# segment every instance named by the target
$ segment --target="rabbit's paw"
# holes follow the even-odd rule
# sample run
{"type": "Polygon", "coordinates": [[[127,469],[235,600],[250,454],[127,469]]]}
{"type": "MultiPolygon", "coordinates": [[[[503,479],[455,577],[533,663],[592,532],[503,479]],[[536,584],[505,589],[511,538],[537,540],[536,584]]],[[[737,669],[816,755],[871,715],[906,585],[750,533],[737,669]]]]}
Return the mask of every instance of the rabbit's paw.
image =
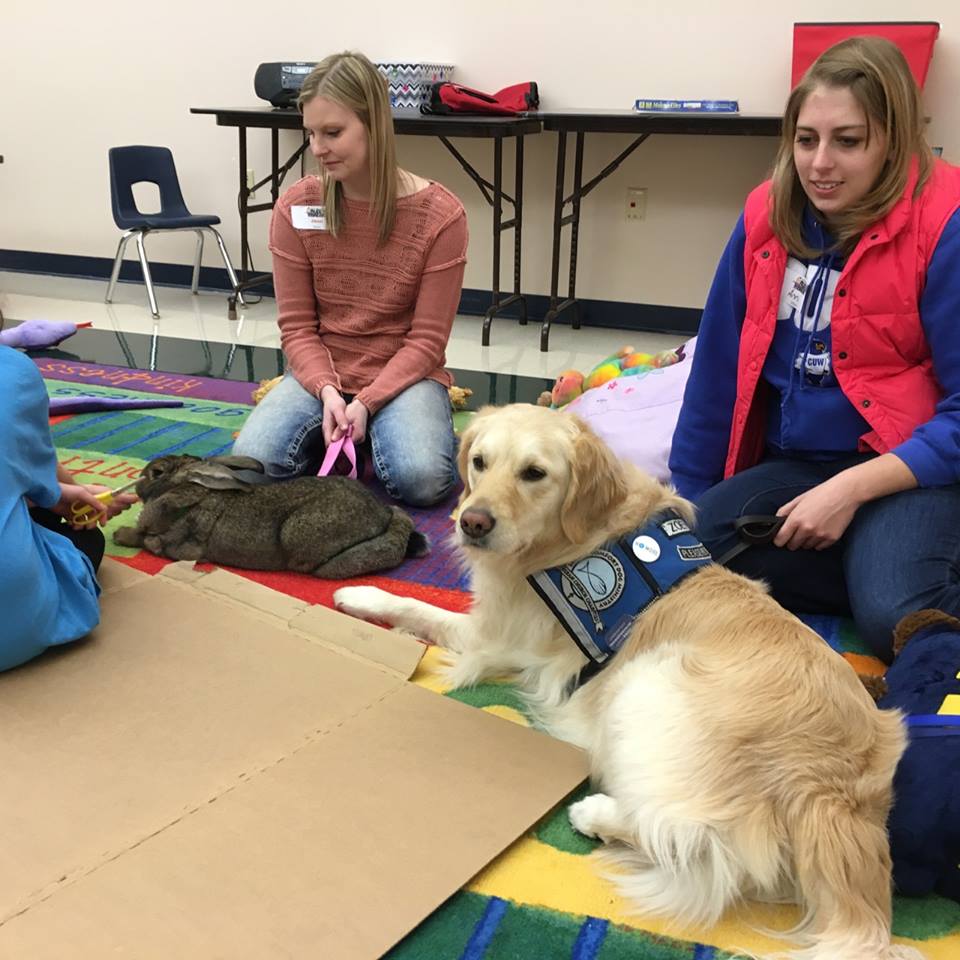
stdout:
{"type": "Polygon", "coordinates": [[[113,542],[119,545],[129,547],[143,547],[143,539],[142,535],[138,529],[134,527],[120,527],[115,530],[113,534],[113,542]]]}
{"type": "Polygon", "coordinates": [[[361,619],[374,620],[392,623],[390,612],[395,599],[392,595],[376,587],[368,586],[357,586],[355,587],[343,587],[334,592],[333,598],[336,608],[361,619]]]}

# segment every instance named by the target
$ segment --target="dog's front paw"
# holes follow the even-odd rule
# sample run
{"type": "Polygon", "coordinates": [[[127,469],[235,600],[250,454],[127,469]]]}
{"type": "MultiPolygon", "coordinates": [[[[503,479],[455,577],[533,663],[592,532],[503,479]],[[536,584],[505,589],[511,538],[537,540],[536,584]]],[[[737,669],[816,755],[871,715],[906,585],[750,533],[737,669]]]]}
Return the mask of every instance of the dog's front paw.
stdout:
{"type": "Polygon", "coordinates": [[[487,663],[483,658],[473,654],[458,654],[446,648],[444,661],[439,672],[445,684],[451,689],[467,688],[474,686],[487,676],[487,663]]]}
{"type": "Polygon", "coordinates": [[[602,793],[596,793],[570,805],[568,809],[569,820],[574,829],[585,836],[595,838],[602,838],[609,833],[612,825],[618,817],[618,807],[615,799],[602,793]]]}
{"type": "Polygon", "coordinates": [[[333,593],[335,608],[361,619],[390,622],[389,607],[394,598],[388,593],[376,587],[368,586],[342,587],[333,593]]]}

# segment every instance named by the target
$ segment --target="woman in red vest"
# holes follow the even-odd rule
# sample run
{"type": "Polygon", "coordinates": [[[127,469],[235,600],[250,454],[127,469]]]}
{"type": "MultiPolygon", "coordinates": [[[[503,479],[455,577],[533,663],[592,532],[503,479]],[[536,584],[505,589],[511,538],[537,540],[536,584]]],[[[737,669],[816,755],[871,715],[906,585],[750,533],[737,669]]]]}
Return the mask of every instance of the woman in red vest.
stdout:
{"type": "MultiPolygon", "coordinates": [[[[926,142],[919,92],[900,49],[879,37],[856,37],[833,46],[812,65],[788,99],[773,177],[751,193],[721,261],[707,301],[670,459],[674,485],[698,505],[698,533],[717,558],[738,544],[736,520],[755,514],[784,518],[771,544],[753,546],[727,562],[734,570],[766,580],[784,606],[801,613],[852,614],[860,634],[879,658],[892,660],[894,634],[911,641],[887,675],[890,693],[882,705],[904,707],[913,722],[926,719],[955,688],[960,662],[960,302],[960,170],[934,158],[926,142]]],[[[903,892],[926,893],[936,889],[960,900],[960,833],[943,820],[960,787],[934,768],[959,769],[960,736],[913,740],[898,771],[897,800],[890,824],[896,883],[903,892]],[[931,761],[931,751],[946,751],[952,760],[931,761]]]]}
{"type": "Polygon", "coordinates": [[[672,448],[670,467],[678,491],[699,503],[700,535],[718,556],[736,543],[733,521],[744,515],[778,514],[786,519],[771,545],[751,548],[730,563],[737,570],[767,579],[784,605],[802,612],[852,613],[863,636],[880,657],[890,660],[892,628],[908,612],[933,607],[960,615],[960,291],[960,170],[934,158],[926,142],[919,93],[899,48],[880,37],[860,37],[841,42],[819,57],[789,97],[773,177],[751,194],[723,257],[703,314],[695,358],[672,448]]]}

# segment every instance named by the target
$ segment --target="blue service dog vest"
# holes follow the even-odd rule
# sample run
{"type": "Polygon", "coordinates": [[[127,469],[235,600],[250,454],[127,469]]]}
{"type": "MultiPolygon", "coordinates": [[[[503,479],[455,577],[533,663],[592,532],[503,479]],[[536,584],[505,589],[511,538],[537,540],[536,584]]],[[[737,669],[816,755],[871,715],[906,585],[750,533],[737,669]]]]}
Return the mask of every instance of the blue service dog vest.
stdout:
{"type": "Polygon", "coordinates": [[[673,511],[661,514],[647,525],[607,543],[589,555],[572,563],[544,570],[529,576],[527,580],[589,661],[577,679],[577,687],[589,679],[611,660],[628,637],[635,621],[648,606],[686,577],[712,561],[710,553],[693,535],[685,520],[673,511]]]}

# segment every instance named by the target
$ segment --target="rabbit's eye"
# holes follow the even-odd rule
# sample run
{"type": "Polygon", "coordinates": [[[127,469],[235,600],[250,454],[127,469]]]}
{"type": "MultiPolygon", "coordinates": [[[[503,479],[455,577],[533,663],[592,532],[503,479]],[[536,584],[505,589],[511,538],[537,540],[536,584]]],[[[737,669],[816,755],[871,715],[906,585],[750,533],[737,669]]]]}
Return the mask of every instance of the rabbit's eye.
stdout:
{"type": "Polygon", "coordinates": [[[475,469],[479,472],[483,471],[485,466],[484,462],[483,457],[479,455],[475,455],[472,460],[472,464],[475,469]]]}

